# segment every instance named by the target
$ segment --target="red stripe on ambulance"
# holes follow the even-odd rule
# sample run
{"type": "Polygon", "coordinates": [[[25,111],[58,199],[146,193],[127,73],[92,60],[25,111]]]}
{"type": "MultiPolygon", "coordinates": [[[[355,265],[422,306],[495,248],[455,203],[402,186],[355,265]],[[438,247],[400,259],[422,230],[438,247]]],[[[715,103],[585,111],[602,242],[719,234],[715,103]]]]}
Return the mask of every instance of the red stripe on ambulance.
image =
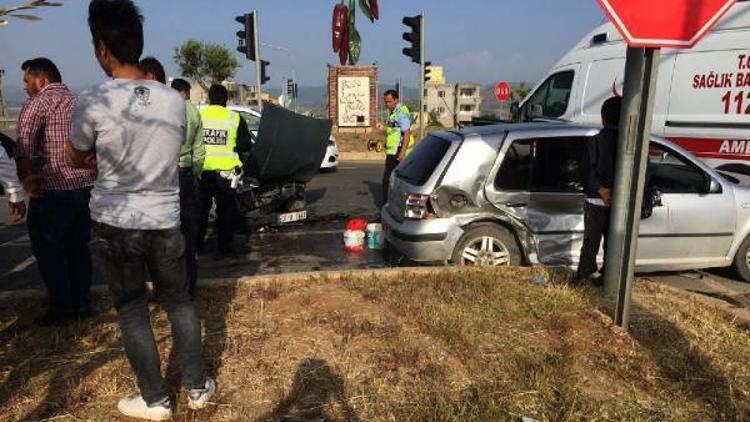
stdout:
{"type": "Polygon", "coordinates": [[[750,161],[750,140],[735,140],[719,139],[670,137],[669,140],[694,154],[699,157],[733,160],[746,160],[750,161]]]}

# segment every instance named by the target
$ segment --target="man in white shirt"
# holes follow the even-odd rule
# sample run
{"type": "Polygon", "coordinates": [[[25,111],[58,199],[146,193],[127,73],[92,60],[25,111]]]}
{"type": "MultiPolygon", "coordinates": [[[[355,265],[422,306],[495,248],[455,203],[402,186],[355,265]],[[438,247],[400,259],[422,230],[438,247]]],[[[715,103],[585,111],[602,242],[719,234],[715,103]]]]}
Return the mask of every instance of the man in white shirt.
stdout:
{"type": "Polygon", "coordinates": [[[184,141],[185,111],[184,101],[178,93],[161,83],[145,80],[138,63],[143,47],[142,15],[131,0],[92,0],[89,6],[89,23],[97,59],[110,80],[80,95],[74,110],[70,142],[65,146],[68,159],[77,167],[96,166],[98,175],[92,192],[90,206],[93,223],[91,246],[94,261],[107,281],[117,313],[125,351],[136,377],[141,395],[120,399],[117,409],[125,415],[151,420],[165,420],[171,418],[172,406],[167,385],[160,371],[160,360],[150,323],[146,283],[146,269],[152,275],[157,299],[168,314],[176,350],[180,358],[183,385],[187,391],[188,407],[194,409],[204,408],[215,391],[215,382],[205,375],[199,321],[188,292],[183,237],[180,231],[180,209],[178,179],[178,160],[181,146],[184,141]]]}

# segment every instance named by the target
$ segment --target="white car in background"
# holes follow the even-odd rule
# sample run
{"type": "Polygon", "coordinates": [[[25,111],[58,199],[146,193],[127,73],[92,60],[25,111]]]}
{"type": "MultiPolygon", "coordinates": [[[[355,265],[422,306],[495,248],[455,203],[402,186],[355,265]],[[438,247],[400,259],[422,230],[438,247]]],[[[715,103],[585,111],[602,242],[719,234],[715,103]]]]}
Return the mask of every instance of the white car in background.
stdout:
{"type": "MultiPolygon", "coordinates": [[[[260,112],[250,107],[234,105],[227,106],[232,110],[238,112],[246,122],[250,131],[255,135],[257,135],[260,123],[261,116],[260,112]]],[[[321,170],[334,171],[337,169],[339,161],[339,154],[335,138],[331,135],[327,143],[326,152],[320,166],[321,170]]]]}

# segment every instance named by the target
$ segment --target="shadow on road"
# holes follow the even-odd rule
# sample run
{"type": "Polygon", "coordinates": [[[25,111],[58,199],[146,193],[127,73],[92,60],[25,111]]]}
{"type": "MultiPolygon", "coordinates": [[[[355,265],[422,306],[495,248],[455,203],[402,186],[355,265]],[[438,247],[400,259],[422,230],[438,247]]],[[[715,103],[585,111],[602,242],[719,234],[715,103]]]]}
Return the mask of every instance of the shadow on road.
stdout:
{"type": "MultiPolygon", "coordinates": [[[[683,391],[685,395],[702,401],[703,407],[710,409],[709,414],[715,415],[717,420],[746,420],[746,415],[741,408],[743,393],[734,388],[723,372],[713,364],[711,359],[690,341],[685,332],[674,322],[653,311],[645,306],[633,303],[630,316],[629,333],[632,337],[655,362],[658,373],[657,383],[672,386],[683,391]]],[[[609,314],[614,307],[614,303],[609,300],[602,299],[597,293],[592,291],[589,295],[591,302],[597,306],[602,313],[609,314]]]]}
{"type": "Polygon", "coordinates": [[[319,201],[323,198],[327,190],[327,188],[320,188],[322,189],[307,190],[306,193],[306,200],[308,204],[314,204],[319,201]]]}
{"type": "Polygon", "coordinates": [[[382,183],[367,181],[363,182],[368,188],[374,205],[378,210],[384,205],[384,201],[382,197],[382,183]]]}

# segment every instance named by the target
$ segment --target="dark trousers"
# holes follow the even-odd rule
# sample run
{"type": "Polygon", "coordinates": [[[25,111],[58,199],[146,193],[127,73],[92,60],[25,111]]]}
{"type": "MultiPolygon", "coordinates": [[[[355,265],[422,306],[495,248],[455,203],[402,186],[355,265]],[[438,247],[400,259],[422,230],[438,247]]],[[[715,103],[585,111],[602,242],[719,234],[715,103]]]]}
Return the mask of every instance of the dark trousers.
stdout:
{"type": "MultiPolygon", "coordinates": [[[[584,236],[577,273],[578,277],[589,277],[598,270],[597,257],[602,239],[604,237],[604,251],[606,255],[609,234],[610,218],[611,208],[592,204],[586,202],[584,208],[584,236]]],[[[599,274],[604,274],[605,262],[599,274]]]]}
{"type": "Polygon", "coordinates": [[[67,318],[90,307],[90,289],[92,278],[92,268],[89,241],[91,226],[89,204],[91,187],[71,191],[54,190],[44,191],[43,197],[30,199],[27,221],[27,225],[34,255],[37,261],[40,272],[47,289],[50,315],[56,318],[67,318]]]}
{"type": "Polygon", "coordinates": [[[386,155],[385,166],[382,182],[382,205],[385,205],[388,201],[389,182],[392,173],[399,163],[398,156],[396,155],[386,155]]]}
{"type": "Polygon", "coordinates": [[[151,273],[157,300],[167,313],[171,326],[173,343],[179,357],[183,384],[187,389],[202,388],[205,383],[200,324],[192,301],[189,296],[184,257],[184,240],[179,228],[163,230],[134,230],[122,229],[99,223],[93,223],[91,248],[95,264],[101,271],[108,284],[114,305],[117,311],[125,352],[137,379],[138,386],[145,401],[151,405],[168,396],[167,385],[160,371],[160,360],[150,323],[146,283],[146,269],[151,273]]]}
{"type": "Polygon", "coordinates": [[[194,176],[191,168],[180,169],[179,175],[180,191],[180,205],[181,231],[183,235],[185,243],[185,258],[190,297],[195,298],[195,289],[197,281],[197,270],[196,247],[198,239],[197,235],[198,225],[198,192],[196,188],[194,176]]]}
{"type": "Polygon", "coordinates": [[[218,240],[218,249],[220,253],[228,253],[233,251],[233,235],[236,228],[238,209],[235,190],[231,188],[230,181],[222,177],[215,171],[203,171],[199,187],[200,209],[198,233],[198,248],[203,249],[208,226],[208,219],[213,200],[216,199],[216,213],[215,230],[218,240]]]}

